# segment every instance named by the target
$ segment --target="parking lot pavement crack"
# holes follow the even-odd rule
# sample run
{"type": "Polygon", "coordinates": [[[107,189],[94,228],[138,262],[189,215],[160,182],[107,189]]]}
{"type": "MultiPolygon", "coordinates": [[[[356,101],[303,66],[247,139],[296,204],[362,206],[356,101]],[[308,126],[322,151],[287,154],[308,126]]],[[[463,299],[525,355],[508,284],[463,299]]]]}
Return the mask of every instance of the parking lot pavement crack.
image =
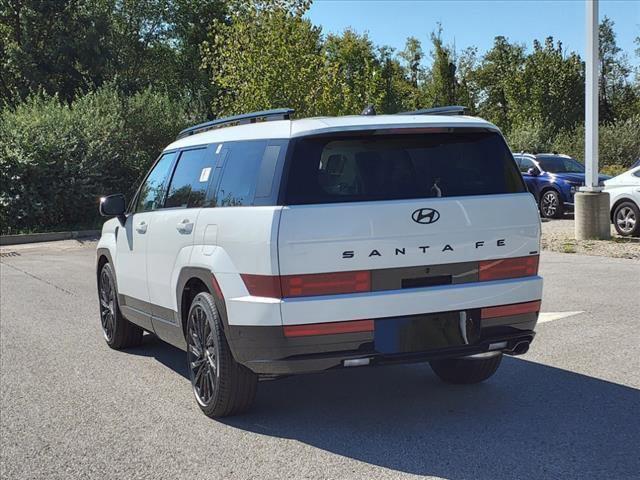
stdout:
{"type": "Polygon", "coordinates": [[[42,282],[59,290],[65,293],[74,296],[76,295],[74,293],[66,289],[44,279],[38,276],[20,268],[5,262],[0,262],[3,266],[7,266],[24,274],[32,278],[42,282]]]}

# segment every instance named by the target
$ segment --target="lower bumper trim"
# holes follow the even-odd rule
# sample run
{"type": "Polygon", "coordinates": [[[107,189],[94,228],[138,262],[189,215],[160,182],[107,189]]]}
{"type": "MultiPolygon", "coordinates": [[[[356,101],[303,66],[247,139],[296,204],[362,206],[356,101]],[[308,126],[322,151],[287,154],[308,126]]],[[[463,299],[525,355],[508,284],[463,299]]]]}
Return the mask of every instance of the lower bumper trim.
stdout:
{"type": "Polygon", "coordinates": [[[249,361],[244,364],[257,374],[271,375],[285,375],[311,373],[332,369],[358,365],[365,360],[369,361],[365,364],[371,366],[426,362],[432,360],[445,358],[470,357],[481,355],[497,355],[502,351],[489,351],[490,345],[502,342],[506,343],[505,351],[513,350],[518,344],[524,342],[531,343],[536,334],[532,331],[508,338],[499,338],[486,341],[473,345],[429,351],[394,354],[390,355],[360,352],[355,351],[313,355],[302,355],[279,360],[259,360],[249,361]]]}

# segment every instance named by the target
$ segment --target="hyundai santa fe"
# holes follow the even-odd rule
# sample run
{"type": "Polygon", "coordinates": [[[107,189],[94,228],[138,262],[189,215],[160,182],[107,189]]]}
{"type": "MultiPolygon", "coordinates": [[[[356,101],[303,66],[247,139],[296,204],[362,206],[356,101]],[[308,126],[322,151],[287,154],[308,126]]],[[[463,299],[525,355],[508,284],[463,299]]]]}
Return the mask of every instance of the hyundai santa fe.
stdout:
{"type": "Polygon", "coordinates": [[[533,340],[542,294],[542,280],[538,274],[540,223],[537,207],[498,128],[482,119],[460,115],[457,107],[396,114],[291,119],[291,109],[259,112],[212,121],[186,129],[160,154],[128,205],[120,193],[101,198],[100,213],[111,218],[105,222],[97,250],[97,276],[102,330],[107,344],[116,350],[140,345],[145,330],[184,350],[195,400],[206,415],[216,418],[243,412],[251,406],[259,380],[294,374],[407,362],[426,362],[444,382],[468,384],[484,381],[496,372],[503,356],[524,354],[533,340]]]}

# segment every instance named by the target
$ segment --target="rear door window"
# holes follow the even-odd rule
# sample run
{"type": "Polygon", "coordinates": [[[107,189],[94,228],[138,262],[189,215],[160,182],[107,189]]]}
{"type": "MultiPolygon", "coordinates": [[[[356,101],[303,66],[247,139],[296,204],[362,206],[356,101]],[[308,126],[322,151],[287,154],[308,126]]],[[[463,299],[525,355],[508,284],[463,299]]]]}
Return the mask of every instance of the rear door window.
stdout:
{"type": "Polygon", "coordinates": [[[492,132],[454,132],[448,133],[374,135],[347,137],[312,137],[300,139],[295,142],[285,189],[285,203],[290,204],[305,204],[444,197],[514,193],[526,191],[511,153],[500,135],[492,132]]]}
{"type": "Polygon", "coordinates": [[[210,150],[205,148],[183,151],[175,168],[169,187],[165,208],[198,208],[203,206],[207,190],[214,166],[214,160],[210,150]]]}

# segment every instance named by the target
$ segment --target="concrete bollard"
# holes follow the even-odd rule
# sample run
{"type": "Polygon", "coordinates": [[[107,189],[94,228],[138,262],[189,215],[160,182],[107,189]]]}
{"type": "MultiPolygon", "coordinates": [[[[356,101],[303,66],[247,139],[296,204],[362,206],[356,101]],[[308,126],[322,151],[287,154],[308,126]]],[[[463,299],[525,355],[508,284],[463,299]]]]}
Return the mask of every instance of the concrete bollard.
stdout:
{"type": "Polygon", "coordinates": [[[574,195],[575,207],[575,238],[578,240],[587,240],[592,239],[603,240],[607,240],[611,238],[609,193],[605,192],[579,192],[574,195]]]}

